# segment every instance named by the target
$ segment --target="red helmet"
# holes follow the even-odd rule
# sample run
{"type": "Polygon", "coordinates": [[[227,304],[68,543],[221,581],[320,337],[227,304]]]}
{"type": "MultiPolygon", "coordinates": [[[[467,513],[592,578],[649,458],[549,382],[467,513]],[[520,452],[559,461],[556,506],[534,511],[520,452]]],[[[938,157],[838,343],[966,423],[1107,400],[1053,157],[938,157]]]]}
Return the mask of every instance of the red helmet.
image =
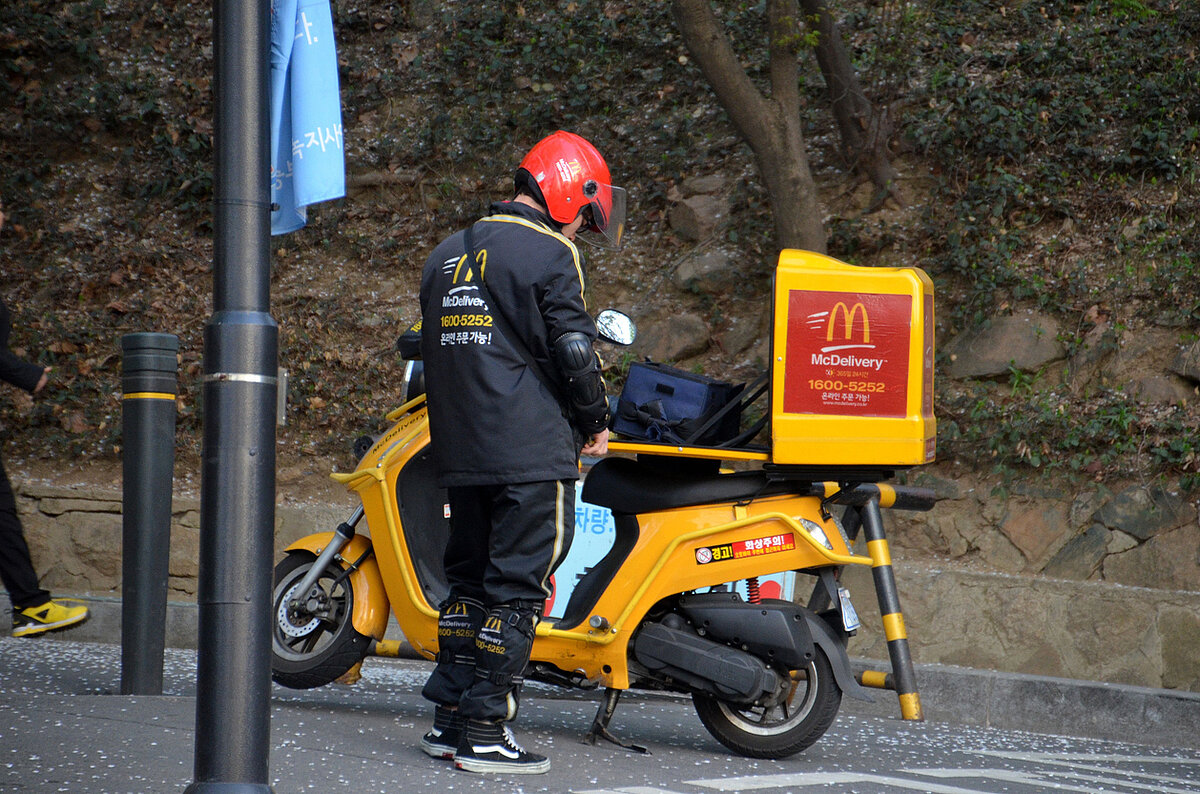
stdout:
{"type": "Polygon", "coordinates": [[[515,176],[516,188],[529,188],[546,208],[551,218],[561,224],[569,224],[585,209],[590,208],[590,218],[583,229],[593,234],[580,236],[590,243],[609,248],[620,248],[625,224],[626,193],[623,189],[612,185],[609,169],[604,159],[592,144],[578,135],[560,130],[538,142],[523,159],[515,176]]]}

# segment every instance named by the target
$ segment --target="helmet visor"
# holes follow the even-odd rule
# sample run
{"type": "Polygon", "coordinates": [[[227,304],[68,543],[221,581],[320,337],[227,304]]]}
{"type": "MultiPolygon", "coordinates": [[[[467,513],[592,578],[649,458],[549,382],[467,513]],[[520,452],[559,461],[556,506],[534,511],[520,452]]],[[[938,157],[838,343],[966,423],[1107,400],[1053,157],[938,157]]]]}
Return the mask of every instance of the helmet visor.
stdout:
{"type": "Polygon", "coordinates": [[[594,197],[584,209],[584,223],[577,235],[579,239],[596,247],[613,250],[620,250],[623,242],[626,220],[627,194],[623,188],[609,185],[599,185],[594,197]]]}

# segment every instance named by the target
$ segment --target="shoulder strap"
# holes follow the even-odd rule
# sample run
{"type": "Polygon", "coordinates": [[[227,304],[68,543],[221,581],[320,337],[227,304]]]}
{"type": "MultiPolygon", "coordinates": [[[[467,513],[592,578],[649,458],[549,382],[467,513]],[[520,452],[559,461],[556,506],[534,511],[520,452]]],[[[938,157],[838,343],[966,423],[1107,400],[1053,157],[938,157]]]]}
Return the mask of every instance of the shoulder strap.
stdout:
{"type": "MultiPolygon", "coordinates": [[[[699,427],[687,436],[686,443],[693,443],[735,408],[739,409],[754,402],[765,391],[770,370],[768,369],[761,374],[734,399],[730,401],[713,414],[699,427]]],[[[728,446],[728,442],[716,446],[728,446]]],[[[760,424],[757,429],[762,429],[760,424]]]]}
{"type": "Polygon", "coordinates": [[[502,308],[493,298],[480,272],[475,268],[476,250],[474,245],[473,224],[464,231],[464,244],[467,256],[466,264],[468,274],[477,285],[478,290],[488,306],[497,329],[501,334],[521,356],[527,365],[561,405],[568,405],[556,381],[545,370],[543,366],[533,355],[524,342],[521,336],[515,332],[506,317],[502,308]]]}

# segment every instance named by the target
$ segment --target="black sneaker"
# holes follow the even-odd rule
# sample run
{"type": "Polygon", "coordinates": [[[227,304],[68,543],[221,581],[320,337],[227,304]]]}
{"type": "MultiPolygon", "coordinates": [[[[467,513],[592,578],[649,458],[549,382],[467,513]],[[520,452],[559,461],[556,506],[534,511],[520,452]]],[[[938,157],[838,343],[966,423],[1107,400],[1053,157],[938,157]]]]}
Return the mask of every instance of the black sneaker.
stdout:
{"type": "Polygon", "coordinates": [[[454,756],[455,768],[478,773],[543,774],[550,770],[550,761],[544,756],[528,752],[517,743],[507,723],[475,720],[468,720],[463,738],[454,756]]]}
{"type": "Polygon", "coordinates": [[[441,706],[436,706],[435,711],[433,728],[423,736],[420,742],[421,749],[428,755],[435,758],[446,760],[453,759],[463,736],[465,724],[465,720],[458,715],[457,711],[452,711],[441,706]]]}

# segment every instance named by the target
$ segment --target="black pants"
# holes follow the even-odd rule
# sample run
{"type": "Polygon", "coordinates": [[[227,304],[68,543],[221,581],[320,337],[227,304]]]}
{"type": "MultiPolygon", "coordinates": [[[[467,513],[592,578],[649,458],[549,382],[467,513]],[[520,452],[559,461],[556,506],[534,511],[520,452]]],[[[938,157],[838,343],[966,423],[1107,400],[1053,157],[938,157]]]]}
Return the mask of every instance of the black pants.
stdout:
{"type": "Polygon", "coordinates": [[[575,481],[568,480],[498,485],[448,488],[451,530],[444,561],[451,599],[468,598],[481,602],[487,607],[518,602],[534,603],[540,606],[551,593],[550,576],[567,555],[573,537],[575,481]]]}
{"type": "Polygon", "coordinates": [[[0,459],[0,578],[9,594],[14,610],[40,605],[48,599],[50,594],[39,587],[37,575],[32,564],[30,554],[16,509],[15,496],[0,459]]]}
{"type": "Polygon", "coordinates": [[[440,650],[438,664],[425,687],[424,696],[444,706],[459,706],[464,716],[477,719],[501,720],[515,718],[521,678],[530,656],[535,627],[546,598],[552,593],[550,576],[566,556],[574,533],[574,480],[449,488],[451,530],[444,561],[450,591],[439,618],[440,650]]]}

